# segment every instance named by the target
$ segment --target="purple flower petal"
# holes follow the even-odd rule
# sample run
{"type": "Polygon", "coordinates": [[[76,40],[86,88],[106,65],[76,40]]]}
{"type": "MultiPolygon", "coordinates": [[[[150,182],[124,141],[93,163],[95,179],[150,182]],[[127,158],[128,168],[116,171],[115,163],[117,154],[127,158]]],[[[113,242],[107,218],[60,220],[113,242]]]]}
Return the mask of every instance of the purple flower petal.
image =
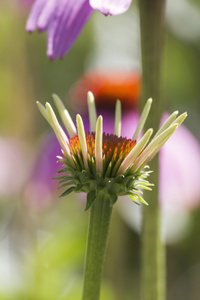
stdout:
{"type": "Polygon", "coordinates": [[[26,25],[26,29],[28,32],[32,32],[38,28],[39,32],[47,31],[47,54],[52,61],[59,57],[62,58],[68,52],[95,9],[106,15],[116,15],[125,12],[129,7],[131,3],[131,0],[124,1],[120,0],[83,0],[36,0],[34,3],[26,25]]]}
{"type": "Polygon", "coordinates": [[[40,15],[38,19],[37,27],[41,33],[42,32],[46,30],[51,20],[55,14],[55,13],[58,8],[58,6],[60,1],[54,0],[48,0],[40,15]]]}
{"type": "Polygon", "coordinates": [[[33,5],[32,9],[27,21],[26,26],[26,30],[31,33],[32,32],[37,29],[37,23],[39,18],[41,14],[41,12],[45,6],[47,1],[45,0],[36,0],[34,4],[33,5]]]}
{"type": "Polygon", "coordinates": [[[89,4],[89,0],[48,0],[36,0],[33,6],[26,25],[26,31],[31,32],[38,28],[40,32],[47,30],[47,54],[52,61],[59,57],[63,58],[65,54],[69,51],[76,39],[91,16],[93,12],[92,8],[89,4]]]}
{"type": "Polygon", "coordinates": [[[80,0],[75,2],[75,4],[73,0],[62,0],[59,4],[58,9],[48,28],[48,41],[47,54],[52,61],[58,57],[62,58],[70,49],[73,44],[85,25],[92,14],[94,10],[90,6],[88,0],[80,0]]]}
{"type": "Polygon", "coordinates": [[[89,0],[89,2],[92,8],[99,11],[105,15],[118,15],[123,13],[128,10],[129,7],[132,1],[133,0],[89,0]]]}

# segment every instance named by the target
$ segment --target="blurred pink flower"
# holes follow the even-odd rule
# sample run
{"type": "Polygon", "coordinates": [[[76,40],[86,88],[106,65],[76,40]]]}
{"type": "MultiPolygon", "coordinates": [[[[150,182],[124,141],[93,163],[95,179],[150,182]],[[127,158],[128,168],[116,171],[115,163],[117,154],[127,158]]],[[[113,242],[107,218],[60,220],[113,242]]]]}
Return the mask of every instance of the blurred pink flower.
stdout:
{"type": "Polygon", "coordinates": [[[131,1],[129,0],[124,1],[114,0],[104,0],[100,1],[86,0],[35,0],[26,24],[26,29],[28,32],[32,32],[37,29],[41,32],[47,31],[47,54],[50,59],[54,60],[57,58],[63,58],[70,49],[82,30],[94,11],[94,9],[98,10],[106,15],[115,15],[120,14],[126,11],[130,5],[131,1]]]}
{"type": "Polygon", "coordinates": [[[0,197],[10,197],[14,195],[16,196],[22,189],[25,182],[27,178],[27,175],[30,169],[30,164],[29,166],[30,158],[28,161],[28,154],[29,152],[26,145],[20,141],[15,139],[8,138],[4,138],[0,137],[0,197]]]}
{"type": "MultiPolygon", "coordinates": [[[[170,140],[165,145],[160,152],[160,158],[159,156],[160,164],[160,192],[159,190],[161,205],[165,210],[175,209],[185,210],[183,209],[190,210],[195,209],[200,203],[200,186],[199,182],[200,174],[200,146],[198,142],[190,132],[185,126],[181,126],[170,140]]],[[[164,114],[162,120],[163,123],[169,114],[164,114]]]]}
{"type": "Polygon", "coordinates": [[[61,150],[58,142],[54,134],[50,133],[43,137],[42,136],[42,140],[39,151],[36,155],[35,161],[32,168],[31,172],[29,174],[28,179],[24,188],[24,200],[28,206],[37,210],[41,210],[46,208],[52,204],[52,198],[56,195],[58,186],[58,182],[51,178],[56,176],[56,171],[59,170],[62,165],[61,163],[57,163],[57,159],[56,156],[61,154],[61,150]]]}

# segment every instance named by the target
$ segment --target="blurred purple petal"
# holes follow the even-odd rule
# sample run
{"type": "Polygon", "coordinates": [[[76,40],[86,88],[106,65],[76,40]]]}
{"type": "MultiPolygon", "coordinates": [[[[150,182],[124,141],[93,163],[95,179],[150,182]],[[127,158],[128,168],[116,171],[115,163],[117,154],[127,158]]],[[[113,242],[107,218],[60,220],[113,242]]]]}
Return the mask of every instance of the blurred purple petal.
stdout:
{"type": "Polygon", "coordinates": [[[94,9],[98,10],[106,15],[117,15],[126,11],[129,7],[131,3],[131,0],[122,1],[118,0],[107,1],[105,0],[75,0],[36,0],[33,5],[25,27],[28,32],[32,32],[37,29],[41,32],[47,30],[47,54],[51,60],[55,60],[57,58],[63,58],[65,54],[69,51],[72,46],[85,25],[93,13],[94,9]]]}
{"type": "Polygon", "coordinates": [[[27,21],[26,26],[26,30],[31,33],[32,32],[37,29],[37,23],[40,16],[41,12],[45,6],[46,4],[46,0],[36,0],[34,4],[33,5],[32,9],[27,21]]]}
{"type": "Polygon", "coordinates": [[[48,0],[40,15],[38,19],[37,26],[40,32],[47,30],[47,28],[51,20],[54,16],[56,11],[58,8],[58,1],[52,0],[48,0]]]}
{"type": "Polygon", "coordinates": [[[121,134],[123,137],[132,138],[135,131],[137,127],[139,120],[139,114],[137,110],[130,110],[129,112],[127,111],[124,115],[122,114],[122,122],[121,134]]]}
{"type": "Polygon", "coordinates": [[[55,135],[52,133],[46,136],[42,143],[37,156],[29,179],[27,182],[24,193],[26,202],[33,207],[38,208],[43,208],[50,205],[52,203],[52,199],[56,192],[58,185],[58,181],[51,178],[57,177],[56,171],[60,169],[62,165],[57,162],[57,155],[61,155],[61,151],[60,146],[55,135]]]}
{"type": "Polygon", "coordinates": [[[72,0],[36,0],[33,6],[26,25],[26,30],[29,32],[33,32],[37,27],[41,33],[47,29],[47,54],[51,60],[55,60],[57,58],[63,58],[64,56],[70,49],[80,33],[90,17],[92,16],[93,10],[89,4],[89,0],[80,0],[76,1],[72,0]]]}
{"type": "Polygon", "coordinates": [[[129,7],[132,1],[133,0],[89,0],[90,4],[93,9],[97,10],[106,15],[116,15],[121,14],[128,10],[129,7]]]}
{"type": "Polygon", "coordinates": [[[60,2],[55,15],[50,24],[48,30],[48,42],[47,55],[53,60],[58,57],[63,58],[66,53],[68,52],[85,25],[92,14],[94,10],[90,6],[87,0],[81,0],[74,2],[74,0],[62,0],[60,2]]]}

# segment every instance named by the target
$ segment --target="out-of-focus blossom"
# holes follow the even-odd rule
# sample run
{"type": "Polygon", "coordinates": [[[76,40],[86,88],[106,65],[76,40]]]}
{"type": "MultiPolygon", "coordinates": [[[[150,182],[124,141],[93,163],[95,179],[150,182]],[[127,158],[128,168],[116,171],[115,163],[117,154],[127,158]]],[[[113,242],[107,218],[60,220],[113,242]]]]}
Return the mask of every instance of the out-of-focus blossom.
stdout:
{"type": "Polygon", "coordinates": [[[122,109],[131,110],[138,108],[138,97],[140,90],[140,74],[136,72],[126,71],[127,72],[111,70],[107,72],[101,71],[89,71],[84,74],[75,84],[72,88],[70,92],[70,99],[73,106],[75,110],[80,109],[82,113],[87,113],[87,104],[86,99],[87,91],[90,89],[94,96],[98,111],[103,109],[106,113],[106,109],[111,111],[115,107],[116,99],[120,99],[123,104],[122,109]]]}
{"type": "Polygon", "coordinates": [[[4,138],[1,137],[0,140],[0,197],[10,197],[13,195],[17,195],[21,190],[26,181],[28,172],[29,172],[30,168],[28,161],[27,152],[28,154],[27,147],[23,143],[16,139],[4,138]]]}
{"type": "Polygon", "coordinates": [[[80,0],[35,0],[26,25],[26,29],[28,32],[32,32],[37,29],[41,32],[47,31],[47,54],[50,59],[54,61],[57,57],[62,58],[68,52],[82,30],[94,11],[94,9],[98,10],[106,15],[116,15],[125,12],[128,8],[130,4],[130,0],[123,1],[111,0],[98,1],[80,0]]]}
{"type": "MultiPolygon", "coordinates": [[[[185,126],[181,126],[179,131],[177,131],[170,141],[163,148],[160,154],[160,195],[161,205],[165,209],[189,210],[190,211],[196,208],[200,203],[200,183],[199,185],[200,172],[199,168],[200,164],[200,146],[198,142],[185,126]],[[182,151],[178,151],[179,148],[182,151]],[[167,188],[168,185],[171,188],[167,188]]],[[[161,121],[164,122],[169,114],[164,114],[161,121]]]]}

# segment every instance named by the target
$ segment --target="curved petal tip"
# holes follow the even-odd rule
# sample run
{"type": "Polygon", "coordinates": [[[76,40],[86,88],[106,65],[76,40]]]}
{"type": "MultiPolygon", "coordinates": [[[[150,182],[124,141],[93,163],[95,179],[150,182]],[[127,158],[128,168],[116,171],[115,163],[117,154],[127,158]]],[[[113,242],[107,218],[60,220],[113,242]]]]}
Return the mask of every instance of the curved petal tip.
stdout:
{"type": "Polygon", "coordinates": [[[128,10],[132,0],[89,0],[89,2],[92,8],[99,11],[105,15],[118,15],[123,13],[128,10]]]}

